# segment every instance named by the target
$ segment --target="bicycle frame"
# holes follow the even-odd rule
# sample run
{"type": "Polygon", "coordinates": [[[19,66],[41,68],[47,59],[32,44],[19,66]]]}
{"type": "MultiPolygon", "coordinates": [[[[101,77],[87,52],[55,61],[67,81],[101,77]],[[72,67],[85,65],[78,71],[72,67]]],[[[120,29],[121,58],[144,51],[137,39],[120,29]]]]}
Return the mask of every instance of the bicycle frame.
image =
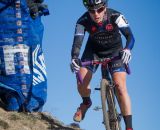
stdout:
{"type": "MultiPolygon", "coordinates": [[[[120,58],[120,56],[116,56],[116,57],[105,58],[97,60],[94,60],[82,62],[81,63],[82,66],[80,67],[84,67],[88,65],[100,65],[100,64],[105,67],[108,63],[113,61],[121,59],[120,58]]],[[[76,73],[77,78],[80,83],[84,83],[83,82],[82,78],[79,72],[76,73]]],[[[125,67],[127,74],[131,74],[130,67],[129,69],[129,64],[125,64],[125,67]]],[[[103,77],[106,75],[103,76],[103,73],[102,74],[102,78],[105,78],[107,77],[103,77]]],[[[101,71],[103,72],[104,72],[105,71],[101,71]]]]}
{"type": "MultiPolygon", "coordinates": [[[[101,94],[101,98],[103,114],[103,122],[105,126],[106,130],[121,130],[120,122],[119,117],[119,115],[116,108],[115,101],[115,96],[117,99],[115,92],[114,84],[112,80],[111,76],[109,72],[108,63],[117,60],[121,58],[118,56],[116,57],[106,58],[97,60],[87,61],[86,62],[82,62],[82,67],[84,67],[88,65],[101,65],[102,78],[101,83],[101,89],[100,87],[101,94]]],[[[81,77],[79,71],[76,75],[80,83],[83,83],[83,81],[81,77]]],[[[131,73],[128,65],[125,65],[126,69],[126,71],[129,75],[131,73]]]]}

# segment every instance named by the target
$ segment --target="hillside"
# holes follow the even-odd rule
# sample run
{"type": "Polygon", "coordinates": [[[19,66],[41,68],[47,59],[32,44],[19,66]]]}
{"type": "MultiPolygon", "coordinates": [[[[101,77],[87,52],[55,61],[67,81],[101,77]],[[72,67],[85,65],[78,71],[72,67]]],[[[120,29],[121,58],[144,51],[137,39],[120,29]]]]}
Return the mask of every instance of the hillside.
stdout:
{"type": "Polygon", "coordinates": [[[48,113],[45,112],[41,113],[25,113],[11,112],[7,112],[0,108],[0,130],[80,130],[76,124],[73,124],[69,126],[64,125],[63,123],[54,117],[53,117],[48,113]]]}

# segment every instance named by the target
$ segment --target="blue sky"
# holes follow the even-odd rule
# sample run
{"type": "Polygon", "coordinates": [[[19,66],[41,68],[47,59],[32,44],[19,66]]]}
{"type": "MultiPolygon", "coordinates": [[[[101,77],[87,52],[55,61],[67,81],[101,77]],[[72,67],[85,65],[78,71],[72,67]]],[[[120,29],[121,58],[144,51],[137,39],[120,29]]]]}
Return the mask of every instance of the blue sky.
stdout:
{"type": "MultiPolygon", "coordinates": [[[[160,49],[160,40],[159,42],[160,35],[159,31],[160,29],[159,20],[160,22],[159,8],[160,2],[157,0],[152,1],[150,0],[118,1],[114,0],[110,0],[109,6],[123,13],[129,22],[136,40],[135,45],[132,52],[133,56],[132,60],[130,64],[132,72],[132,74],[127,77],[127,84],[129,93],[131,97],[132,102],[133,120],[133,125],[135,130],[158,130],[159,128],[160,107],[159,102],[160,96],[160,87],[159,83],[160,77],[159,75],[160,71],[158,67],[160,66],[160,62],[159,58],[160,54],[159,47],[160,49]]],[[[45,28],[43,43],[43,48],[47,67],[48,77],[48,99],[46,105],[45,103],[44,111],[47,111],[62,121],[66,124],[69,124],[73,122],[72,118],[74,113],[81,102],[81,98],[79,96],[76,88],[76,84],[75,75],[71,73],[69,65],[70,63],[70,53],[73,39],[75,24],[78,18],[84,13],[85,9],[82,4],[82,0],[63,0],[59,1],[51,0],[46,0],[50,10],[51,15],[47,17],[43,17],[43,21],[45,28]]],[[[85,119],[80,124],[81,128],[88,130],[104,130],[102,123],[102,112],[100,111],[97,112],[93,110],[94,107],[100,105],[100,97],[99,92],[95,92],[94,89],[95,87],[99,86],[100,76],[100,71],[98,70],[96,74],[95,74],[91,83],[92,93],[91,97],[93,101],[93,105],[87,114],[85,119]]],[[[85,45],[86,37],[83,44],[81,52],[82,53],[85,45]]],[[[122,121],[123,128],[124,128],[123,119],[122,121]]]]}

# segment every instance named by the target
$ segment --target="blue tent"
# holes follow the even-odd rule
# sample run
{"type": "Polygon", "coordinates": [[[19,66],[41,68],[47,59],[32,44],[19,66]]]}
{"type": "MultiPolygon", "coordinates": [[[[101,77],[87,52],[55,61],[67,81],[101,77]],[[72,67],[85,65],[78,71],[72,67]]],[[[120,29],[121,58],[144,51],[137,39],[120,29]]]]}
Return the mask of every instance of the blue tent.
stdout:
{"type": "Polygon", "coordinates": [[[49,14],[48,9],[41,3],[32,3],[36,8],[32,8],[33,12],[31,10],[30,5],[26,2],[32,0],[1,0],[0,5],[0,96],[1,100],[5,105],[5,109],[9,111],[21,111],[34,112],[41,111],[43,106],[46,101],[47,93],[47,85],[46,68],[44,60],[44,57],[42,49],[42,41],[44,28],[41,20],[41,16],[49,14]],[[34,17],[30,17],[34,14],[34,17]],[[37,7],[37,11],[35,10],[37,7]]]}

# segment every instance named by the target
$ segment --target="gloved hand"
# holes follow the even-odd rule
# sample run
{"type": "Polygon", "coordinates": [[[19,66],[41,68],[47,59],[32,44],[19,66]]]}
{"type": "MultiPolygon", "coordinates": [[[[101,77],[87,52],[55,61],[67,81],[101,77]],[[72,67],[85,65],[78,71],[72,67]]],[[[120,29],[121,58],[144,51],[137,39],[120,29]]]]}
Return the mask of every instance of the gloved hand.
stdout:
{"type": "Polygon", "coordinates": [[[131,58],[131,51],[128,49],[123,49],[121,53],[122,53],[121,60],[122,58],[123,63],[128,64],[130,62],[131,58]]]}
{"type": "Polygon", "coordinates": [[[81,64],[81,60],[77,58],[78,59],[72,59],[71,61],[70,68],[71,66],[71,71],[76,73],[80,70],[81,64]]]}

